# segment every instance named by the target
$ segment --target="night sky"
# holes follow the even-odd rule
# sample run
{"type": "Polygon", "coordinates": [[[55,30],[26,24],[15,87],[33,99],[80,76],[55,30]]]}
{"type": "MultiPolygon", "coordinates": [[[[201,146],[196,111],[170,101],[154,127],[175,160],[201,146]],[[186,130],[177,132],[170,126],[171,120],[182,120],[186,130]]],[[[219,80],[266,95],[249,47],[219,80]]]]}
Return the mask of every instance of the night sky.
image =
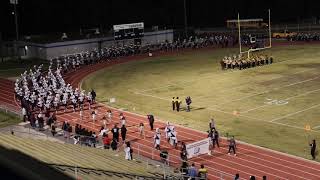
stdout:
{"type": "MultiPolygon", "coordinates": [[[[183,7],[183,0],[84,0],[19,0],[18,10],[19,18],[20,34],[28,35],[33,34],[42,34],[54,32],[62,32],[79,31],[80,27],[85,28],[101,27],[105,29],[110,29],[113,24],[117,24],[139,22],[143,21],[148,28],[154,25],[159,25],[159,27],[175,28],[179,28],[183,27],[184,20],[183,7]]],[[[262,18],[267,19],[267,9],[270,8],[272,13],[272,23],[285,22],[296,22],[300,19],[315,17],[320,17],[320,0],[298,0],[285,1],[281,0],[187,0],[187,6],[188,25],[194,27],[211,27],[224,26],[227,19],[235,19],[239,11],[242,18],[262,18]]],[[[1,25],[0,31],[5,37],[14,35],[14,15],[11,14],[13,7],[8,0],[1,0],[0,5],[1,25]]]]}

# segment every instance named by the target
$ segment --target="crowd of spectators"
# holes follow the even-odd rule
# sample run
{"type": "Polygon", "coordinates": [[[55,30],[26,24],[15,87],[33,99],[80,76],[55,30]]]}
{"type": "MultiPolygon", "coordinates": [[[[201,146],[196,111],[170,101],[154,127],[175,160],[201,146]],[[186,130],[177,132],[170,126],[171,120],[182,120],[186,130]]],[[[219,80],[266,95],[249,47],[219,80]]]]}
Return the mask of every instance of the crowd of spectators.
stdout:
{"type": "Polygon", "coordinates": [[[297,33],[297,34],[293,36],[287,37],[287,40],[292,41],[304,41],[308,42],[313,41],[320,41],[320,33],[316,32],[311,32],[313,33],[297,33]]]}

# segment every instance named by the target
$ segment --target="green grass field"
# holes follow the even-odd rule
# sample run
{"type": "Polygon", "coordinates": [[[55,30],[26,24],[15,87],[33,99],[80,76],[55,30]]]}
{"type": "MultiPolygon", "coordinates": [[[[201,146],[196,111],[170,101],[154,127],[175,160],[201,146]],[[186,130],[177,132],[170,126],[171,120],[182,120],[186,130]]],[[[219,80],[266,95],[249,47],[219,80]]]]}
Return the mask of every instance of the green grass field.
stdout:
{"type": "Polygon", "coordinates": [[[19,117],[15,115],[10,113],[6,113],[5,111],[0,110],[0,128],[1,128],[12,125],[17,124],[20,122],[21,122],[21,118],[19,118],[19,117]]]}
{"type": "MultiPolygon", "coordinates": [[[[116,102],[110,105],[115,107],[128,109],[130,111],[142,114],[151,113],[163,120],[179,124],[203,131],[207,130],[209,120],[212,116],[216,121],[218,129],[222,135],[231,134],[240,140],[250,143],[299,156],[309,158],[309,149],[308,142],[313,138],[320,139],[320,60],[320,45],[301,45],[297,46],[277,46],[265,52],[274,56],[275,64],[243,70],[233,70],[221,71],[219,61],[226,55],[236,53],[239,49],[218,49],[203,51],[186,52],[181,54],[150,58],[140,61],[117,65],[98,71],[86,78],[82,85],[84,89],[94,88],[100,101],[107,102],[109,98],[116,97],[116,102]],[[174,95],[183,99],[187,96],[192,96],[192,112],[172,112],[171,107],[171,99],[174,95]],[[311,125],[311,131],[304,131],[305,124],[311,125]],[[234,115],[233,111],[238,111],[240,115],[234,115]]],[[[185,103],[181,106],[185,108],[185,103]]]]}

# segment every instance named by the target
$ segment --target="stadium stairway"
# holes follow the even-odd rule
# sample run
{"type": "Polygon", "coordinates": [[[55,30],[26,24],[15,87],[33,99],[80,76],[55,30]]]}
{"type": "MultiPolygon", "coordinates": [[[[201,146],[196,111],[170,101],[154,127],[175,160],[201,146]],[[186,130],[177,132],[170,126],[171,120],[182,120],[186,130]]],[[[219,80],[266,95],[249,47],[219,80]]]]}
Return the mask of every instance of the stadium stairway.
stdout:
{"type": "Polygon", "coordinates": [[[39,160],[64,173],[74,177],[77,174],[77,179],[135,179],[139,176],[139,179],[160,179],[164,176],[156,170],[159,170],[149,165],[149,169],[145,162],[137,161],[129,161],[124,159],[123,153],[119,152],[113,152],[109,150],[85,147],[76,145],[53,142],[44,140],[36,140],[0,133],[0,145],[5,148],[19,151],[27,155],[39,160]],[[77,173],[75,171],[75,167],[77,167],[77,173]],[[118,153],[118,156],[114,155],[118,153]]]}

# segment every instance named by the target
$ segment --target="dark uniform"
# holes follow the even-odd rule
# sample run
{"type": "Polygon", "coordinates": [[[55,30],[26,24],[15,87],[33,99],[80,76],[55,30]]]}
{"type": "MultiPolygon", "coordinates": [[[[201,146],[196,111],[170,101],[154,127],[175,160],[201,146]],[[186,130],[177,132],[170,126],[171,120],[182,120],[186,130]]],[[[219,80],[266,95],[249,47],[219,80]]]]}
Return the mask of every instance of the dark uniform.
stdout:
{"type": "Polygon", "coordinates": [[[311,155],[313,160],[315,160],[315,156],[316,146],[316,142],[314,139],[313,141],[310,145],[311,149],[311,155]]]}
{"type": "Polygon", "coordinates": [[[187,108],[187,112],[190,112],[190,105],[192,102],[191,98],[189,95],[186,99],[187,108]]]}
{"type": "Polygon", "coordinates": [[[152,131],[153,129],[154,125],[153,127],[154,121],[154,116],[152,115],[147,115],[149,122],[149,124],[152,131]]]}
{"type": "Polygon", "coordinates": [[[180,111],[180,107],[181,101],[179,98],[180,97],[177,97],[175,102],[177,111],[178,113],[180,111]]]}
{"type": "Polygon", "coordinates": [[[172,101],[172,108],[174,112],[175,109],[175,98],[173,96],[172,101]]]}
{"type": "Polygon", "coordinates": [[[236,157],[236,143],[234,137],[233,137],[227,141],[229,141],[229,147],[228,154],[232,153],[231,152],[231,149],[236,157]]]}

